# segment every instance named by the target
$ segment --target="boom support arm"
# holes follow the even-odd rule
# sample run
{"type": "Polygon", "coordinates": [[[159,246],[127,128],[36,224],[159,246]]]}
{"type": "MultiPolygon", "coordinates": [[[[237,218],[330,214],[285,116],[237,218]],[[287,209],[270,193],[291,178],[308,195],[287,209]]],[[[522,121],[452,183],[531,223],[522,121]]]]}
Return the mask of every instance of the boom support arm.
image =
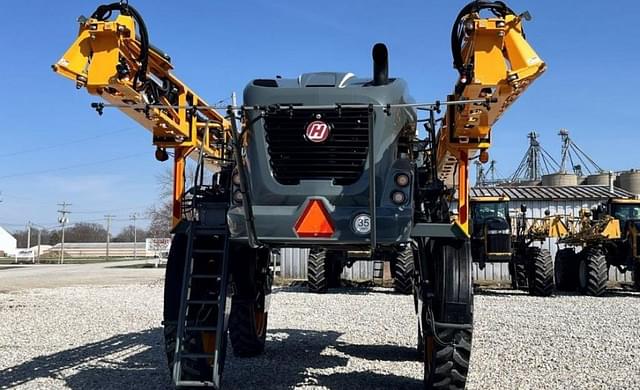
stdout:
{"type": "Polygon", "coordinates": [[[517,15],[503,3],[499,1],[474,1],[462,9],[457,19],[452,32],[452,48],[454,59],[454,64],[460,75],[453,94],[449,96],[449,100],[486,99],[494,103],[490,104],[479,103],[460,105],[449,105],[437,138],[436,162],[438,178],[451,186],[457,169],[458,203],[458,222],[468,233],[469,206],[469,178],[468,174],[469,160],[478,156],[483,163],[488,160],[487,149],[491,146],[491,127],[529,85],[543,73],[546,66],[525,39],[522,24],[522,18],[529,19],[529,14],[517,15]],[[494,13],[495,18],[481,18],[480,10],[488,10],[494,13]]]}
{"type": "MultiPolygon", "coordinates": [[[[125,3],[114,3],[99,7],[88,20],[81,16],[79,34],[70,47],[52,68],[57,73],[76,82],[77,89],[84,88],[91,94],[101,96],[108,104],[112,104],[152,133],[154,145],[158,147],[157,157],[162,160],[167,159],[166,148],[174,149],[174,224],[180,217],[180,202],[184,188],[185,158],[191,154],[197,157],[200,153],[191,153],[202,150],[205,157],[224,159],[224,146],[228,140],[229,122],[188,87],[171,73],[173,68],[169,56],[152,47],[149,42],[145,24],[137,11],[125,3]],[[113,20],[109,20],[113,10],[120,14],[113,20]]],[[[208,169],[215,170],[219,167],[208,158],[208,169]]],[[[104,102],[93,105],[101,115],[104,102]]]]}

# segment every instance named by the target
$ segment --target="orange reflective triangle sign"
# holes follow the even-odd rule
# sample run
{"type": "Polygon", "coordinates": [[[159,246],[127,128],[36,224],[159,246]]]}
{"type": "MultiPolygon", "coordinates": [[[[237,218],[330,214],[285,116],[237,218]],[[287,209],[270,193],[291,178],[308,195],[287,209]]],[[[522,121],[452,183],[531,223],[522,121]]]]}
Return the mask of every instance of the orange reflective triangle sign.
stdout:
{"type": "Polygon", "coordinates": [[[321,200],[315,199],[311,199],[306,208],[296,223],[295,228],[296,234],[300,237],[330,237],[334,234],[335,230],[329,215],[326,210],[321,200]]]}

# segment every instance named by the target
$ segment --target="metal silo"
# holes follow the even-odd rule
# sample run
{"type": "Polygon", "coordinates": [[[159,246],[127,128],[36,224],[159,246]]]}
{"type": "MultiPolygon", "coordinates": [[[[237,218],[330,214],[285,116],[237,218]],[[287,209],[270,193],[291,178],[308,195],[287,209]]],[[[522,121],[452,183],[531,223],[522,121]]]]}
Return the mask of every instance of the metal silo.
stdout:
{"type": "Polygon", "coordinates": [[[573,186],[577,185],[578,181],[578,175],[571,173],[553,173],[555,174],[543,175],[542,178],[542,186],[554,186],[558,187],[565,186],[573,186]]]}
{"type": "Polygon", "coordinates": [[[628,171],[620,173],[618,177],[617,185],[622,188],[626,190],[635,194],[640,194],[640,171],[633,169],[628,171]]]}

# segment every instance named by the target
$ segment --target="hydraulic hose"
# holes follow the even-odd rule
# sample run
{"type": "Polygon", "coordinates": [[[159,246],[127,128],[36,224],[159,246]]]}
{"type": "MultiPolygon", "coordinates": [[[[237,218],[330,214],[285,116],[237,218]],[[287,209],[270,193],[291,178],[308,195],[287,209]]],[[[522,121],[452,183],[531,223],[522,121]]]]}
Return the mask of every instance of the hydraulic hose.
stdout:
{"type": "Polygon", "coordinates": [[[464,76],[467,71],[464,67],[462,56],[462,43],[464,36],[464,21],[467,16],[473,13],[478,13],[482,10],[489,10],[495,15],[499,17],[503,17],[510,14],[515,15],[514,11],[507,6],[503,1],[494,1],[478,0],[470,3],[461,9],[454,23],[451,34],[451,47],[454,66],[459,72],[461,76],[464,76]]]}
{"type": "Polygon", "coordinates": [[[138,27],[141,45],[140,55],[138,59],[140,63],[140,67],[135,76],[134,85],[138,82],[143,83],[146,81],[146,77],[148,66],[149,40],[147,27],[141,15],[134,7],[129,5],[127,1],[102,5],[98,7],[90,17],[96,19],[103,21],[111,17],[113,11],[118,11],[123,15],[132,16],[137,24],[138,27]]]}

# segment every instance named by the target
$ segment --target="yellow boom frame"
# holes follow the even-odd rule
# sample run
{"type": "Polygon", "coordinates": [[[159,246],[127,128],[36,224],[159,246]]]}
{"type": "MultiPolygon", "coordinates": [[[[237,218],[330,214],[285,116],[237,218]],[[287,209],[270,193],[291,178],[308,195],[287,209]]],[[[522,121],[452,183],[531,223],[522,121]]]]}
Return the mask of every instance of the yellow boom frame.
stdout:
{"type": "Polygon", "coordinates": [[[466,34],[462,46],[462,57],[465,65],[473,69],[473,76],[471,80],[460,79],[461,92],[449,96],[450,101],[481,99],[488,99],[495,102],[489,105],[480,103],[449,106],[438,135],[438,148],[436,153],[438,178],[452,186],[457,165],[458,209],[458,222],[467,234],[469,227],[469,159],[478,156],[484,162],[488,160],[487,150],[491,143],[490,135],[492,126],[529,85],[544,72],[546,65],[540,58],[525,39],[522,28],[522,16],[507,15],[503,18],[482,18],[477,13],[468,15],[465,21],[466,34]]]}
{"type": "MultiPolygon", "coordinates": [[[[132,16],[120,14],[113,20],[100,20],[91,18],[81,23],[78,36],[61,58],[52,67],[55,72],[76,82],[77,88],[85,88],[90,94],[97,95],[118,108],[153,134],[153,144],[161,149],[174,148],[173,223],[177,223],[181,216],[181,200],[184,189],[185,158],[195,151],[201,151],[207,157],[223,158],[223,146],[227,142],[231,124],[193,91],[171,73],[173,67],[167,58],[151,47],[148,52],[147,78],[169,82],[177,96],[177,105],[171,103],[166,97],[160,96],[161,104],[148,105],[148,98],[140,85],[136,85],[133,75],[137,73],[141,65],[137,60],[141,51],[141,43],[136,37],[136,23],[132,16]],[[117,71],[125,65],[128,70],[127,74],[122,74],[117,71]],[[197,114],[192,108],[197,106],[197,114]]],[[[216,164],[209,163],[208,169],[216,170],[216,164]]],[[[193,153],[194,157],[200,153],[193,153]]]]}

